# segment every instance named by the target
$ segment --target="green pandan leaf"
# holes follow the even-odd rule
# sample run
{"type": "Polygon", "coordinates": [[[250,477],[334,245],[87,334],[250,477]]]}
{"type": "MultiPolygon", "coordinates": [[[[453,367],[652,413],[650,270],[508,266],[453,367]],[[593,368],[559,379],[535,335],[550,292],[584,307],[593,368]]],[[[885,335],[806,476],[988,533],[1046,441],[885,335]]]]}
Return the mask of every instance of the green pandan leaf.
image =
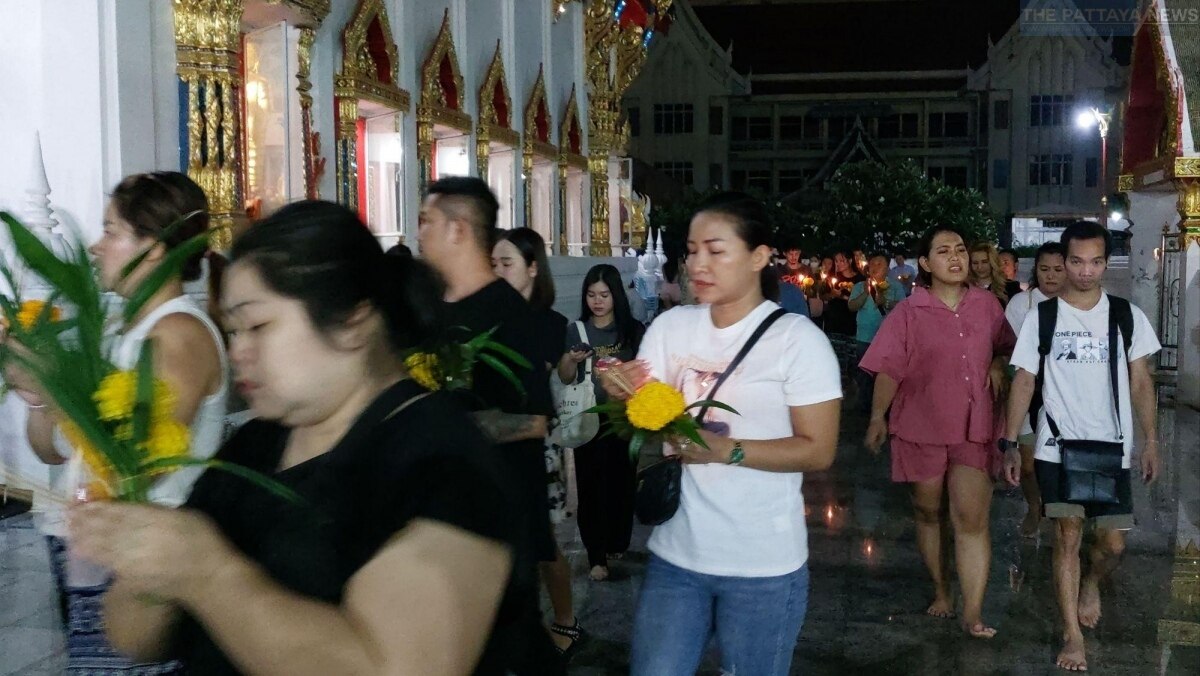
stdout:
{"type": "Polygon", "coordinates": [[[531,364],[523,355],[500,343],[493,341],[489,341],[482,346],[482,350],[494,352],[506,358],[513,363],[525,369],[532,368],[531,364]]]}
{"type": "Polygon", "coordinates": [[[54,288],[60,291],[73,302],[77,302],[81,297],[83,289],[80,283],[78,272],[75,267],[61,260],[46,246],[44,242],[8,212],[0,212],[0,218],[8,227],[17,253],[30,269],[54,288]]]}
{"type": "Polygon", "coordinates": [[[647,434],[643,431],[637,431],[631,437],[629,445],[629,454],[632,461],[636,462],[640,454],[640,452],[646,440],[647,434]]]}
{"type": "MultiPolygon", "coordinates": [[[[195,210],[182,216],[162,230],[162,231],[157,237],[157,242],[164,242],[168,239],[191,218],[204,213],[204,210],[195,210]]],[[[151,246],[137,255],[122,268],[120,275],[122,279],[126,278],[150,255],[155,247],[151,246]]],[[[202,234],[207,238],[211,234],[206,232],[202,234]]]]}
{"type": "Polygon", "coordinates": [[[292,504],[301,504],[306,502],[302,496],[289,487],[269,476],[243,466],[215,459],[203,459],[190,456],[176,456],[178,457],[161,458],[144,463],[138,468],[139,474],[146,476],[163,471],[169,471],[190,466],[196,466],[223,471],[243,479],[292,504]]]}
{"type": "Polygon", "coordinates": [[[149,438],[155,379],[153,357],[154,339],[147,339],[142,344],[136,368],[136,395],[133,413],[133,438],[136,443],[140,443],[149,438]]]}
{"type": "Polygon", "coordinates": [[[162,287],[166,282],[180,274],[187,260],[206,249],[213,231],[206,231],[171,249],[158,264],[137,287],[129,297],[123,311],[123,317],[127,323],[131,323],[145,305],[162,287]]]}
{"type": "Polygon", "coordinates": [[[715,400],[703,400],[692,403],[685,408],[685,410],[689,410],[695,408],[705,407],[714,408],[727,411],[740,416],[740,413],[728,405],[715,400]]]}
{"type": "Polygon", "coordinates": [[[515,387],[522,397],[527,396],[525,390],[519,379],[515,375],[504,363],[488,354],[478,354],[477,358],[497,372],[515,387]]]}

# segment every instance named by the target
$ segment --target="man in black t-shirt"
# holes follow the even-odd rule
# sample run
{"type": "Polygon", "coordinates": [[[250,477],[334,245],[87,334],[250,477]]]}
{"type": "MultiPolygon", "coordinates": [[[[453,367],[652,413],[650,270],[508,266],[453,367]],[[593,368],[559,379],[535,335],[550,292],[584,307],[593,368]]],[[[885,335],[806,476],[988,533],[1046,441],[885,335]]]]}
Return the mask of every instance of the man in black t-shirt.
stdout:
{"type": "MultiPolygon", "coordinates": [[[[556,549],[550,524],[543,450],[553,406],[537,334],[539,323],[532,308],[510,284],[494,274],[491,261],[498,204],[486,183],[474,177],[452,177],[433,182],[421,207],[418,240],[422,257],[441,275],[446,286],[445,297],[449,327],[462,333],[452,338],[462,341],[495,328],[494,340],[520,353],[535,369],[511,368],[522,384],[523,393],[493,369],[477,362],[471,391],[478,406],[474,416],[480,428],[491,438],[507,469],[516,496],[519,522],[524,523],[523,546],[516,554],[513,573],[523,585],[536,586],[536,562],[555,560],[556,549]]],[[[533,664],[546,659],[542,656],[529,656],[533,664]]]]}

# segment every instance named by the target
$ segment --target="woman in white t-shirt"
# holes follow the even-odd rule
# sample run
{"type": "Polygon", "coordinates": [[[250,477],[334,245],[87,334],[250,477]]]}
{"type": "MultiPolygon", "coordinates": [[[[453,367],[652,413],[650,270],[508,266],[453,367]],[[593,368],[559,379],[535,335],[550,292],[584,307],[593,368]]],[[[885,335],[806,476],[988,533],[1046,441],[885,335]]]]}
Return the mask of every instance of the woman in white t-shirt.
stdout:
{"type": "MultiPolygon", "coordinates": [[[[1035,256],[1035,267],[1029,289],[1014,296],[1005,309],[1006,317],[1016,335],[1020,335],[1021,328],[1028,313],[1035,312],[1039,303],[1057,296],[1066,278],[1063,246],[1057,242],[1048,242],[1039,247],[1035,256]]],[[[1022,460],[1020,486],[1029,508],[1020,528],[1021,536],[1034,538],[1039,530],[1042,508],[1041,497],[1034,471],[1034,445],[1036,437],[1027,413],[1018,440],[1022,460]]]]}
{"type": "MultiPolygon", "coordinates": [[[[656,527],[649,541],[651,556],[636,610],[631,661],[632,676],[694,674],[714,634],[724,672],[766,676],[787,675],[807,606],[808,551],[802,492],[803,472],[828,469],[834,458],[842,393],[837,360],[825,335],[808,318],[787,314],[773,324],[722,386],[715,397],[740,412],[740,416],[710,408],[701,434],[708,447],[681,443],[674,445],[685,461],[679,510],[671,519],[656,527]]],[[[619,368],[635,382],[653,378],[679,387],[688,401],[703,400],[753,332],[779,306],[770,299],[776,279],[770,266],[770,228],[763,204],[743,194],[724,193],[708,199],[691,221],[687,243],[687,271],[699,305],[673,308],[651,324],[636,360],[619,368]]]]}
{"type": "MultiPolygon", "coordinates": [[[[176,418],[190,427],[192,456],[210,458],[220,446],[228,391],[227,364],[222,333],[200,305],[183,293],[183,282],[199,278],[203,251],[186,261],[181,275],[168,280],[131,321],[114,336],[110,354],[116,368],[135,369],[143,342],[153,339],[155,376],[169,383],[176,397],[176,418]]],[[[102,286],[127,298],[172,248],[207,230],[209,222],[207,198],[199,186],[183,173],[156,172],[129,176],[117,185],[105,210],[103,237],[91,248],[102,286]],[[148,248],[151,254],[127,275],[122,275],[127,265],[148,248]]],[[[67,671],[169,674],[179,668],[177,664],[134,665],[110,647],[104,637],[103,598],[107,588],[100,579],[86,581],[63,572],[67,565],[64,537],[68,536],[60,509],[49,508],[41,515],[41,527],[49,539],[55,578],[65,591],[64,613],[68,615],[67,671]]],[[[61,436],[52,406],[23,373],[10,371],[7,376],[30,409],[26,432],[31,446],[43,463],[67,466],[63,475],[67,490],[85,480],[82,459],[61,436]]],[[[150,490],[151,502],[174,508],[184,503],[202,469],[185,467],[158,480],[150,490]]]]}

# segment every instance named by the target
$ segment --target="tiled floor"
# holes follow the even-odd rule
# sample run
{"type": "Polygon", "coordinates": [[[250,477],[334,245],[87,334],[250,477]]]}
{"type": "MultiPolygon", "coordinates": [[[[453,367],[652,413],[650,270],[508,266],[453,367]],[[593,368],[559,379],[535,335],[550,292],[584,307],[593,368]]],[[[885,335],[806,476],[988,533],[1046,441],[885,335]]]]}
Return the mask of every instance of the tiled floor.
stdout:
{"type": "Polygon", "coordinates": [[[53,583],[49,571],[48,557],[44,540],[35,529],[28,514],[0,521],[0,675],[15,674],[30,675],[61,674],[65,663],[61,655],[63,642],[53,583]]]}
{"type": "MultiPolygon", "coordinates": [[[[830,472],[807,476],[804,491],[809,509],[812,584],[808,617],[795,658],[793,673],[808,676],[864,674],[993,676],[1060,673],[1052,666],[1056,648],[1055,609],[1050,572],[1049,530],[1044,527],[1041,542],[1020,539],[1015,531],[1024,507],[1017,492],[997,490],[992,513],[994,552],[985,616],[1001,632],[993,642],[962,639],[953,622],[933,620],[921,614],[929,595],[924,571],[915,550],[906,494],[887,480],[887,458],[868,455],[858,443],[865,421],[848,414],[837,462],[830,472]]],[[[1156,623],[1168,598],[1174,517],[1175,483],[1170,475],[1153,489],[1134,489],[1139,527],[1131,534],[1127,556],[1105,597],[1104,618],[1096,631],[1087,634],[1091,673],[1137,676],[1159,673],[1161,651],[1156,642],[1156,623]]],[[[26,515],[0,521],[0,674],[61,674],[62,643],[44,544],[26,515]]],[[[581,621],[592,636],[571,665],[574,676],[627,674],[630,620],[644,563],[647,529],[638,527],[632,552],[613,566],[613,579],[601,584],[587,580],[585,560],[571,521],[559,529],[575,567],[576,601],[581,621]]],[[[1177,650],[1164,672],[1175,675],[1200,673],[1200,654],[1177,650]]],[[[1179,440],[1164,438],[1168,468],[1179,440]]],[[[711,658],[702,674],[716,674],[711,658]]],[[[1163,419],[1164,435],[1170,437],[1171,423],[1163,419]]]]}

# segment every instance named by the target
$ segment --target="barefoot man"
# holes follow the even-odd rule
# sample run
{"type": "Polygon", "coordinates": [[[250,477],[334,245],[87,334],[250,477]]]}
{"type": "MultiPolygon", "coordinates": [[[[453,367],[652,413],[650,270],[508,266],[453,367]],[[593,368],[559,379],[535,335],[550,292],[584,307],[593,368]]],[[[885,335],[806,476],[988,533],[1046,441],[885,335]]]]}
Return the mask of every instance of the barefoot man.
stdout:
{"type": "Polygon", "coordinates": [[[1112,248],[1111,235],[1096,223],[1081,221],[1070,225],[1062,234],[1067,283],[1055,302],[1052,332],[1041,333],[1042,316],[1049,316],[1049,306],[1031,311],[1022,326],[1010,363],[1017,369],[1009,401],[1006,439],[1001,441],[1007,479],[1013,486],[1019,485],[1021,457],[1015,442],[1034,393],[1037,374],[1041,373],[1042,406],[1036,420],[1035,472],[1045,515],[1055,522],[1053,565],[1058,602],[1064,625],[1063,646],[1056,665],[1071,672],[1088,669],[1082,627],[1094,628],[1101,617],[1100,584],[1116,569],[1125,546],[1125,531],[1133,526],[1130,485],[1132,467],[1147,484],[1161,473],[1157,444],[1155,394],[1147,359],[1162,348],[1142,310],[1104,292],[1101,282],[1112,248]],[[1069,486],[1061,464],[1060,443],[1064,439],[1114,442],[1123,446],[1121,469],[1115,472],[1114,503],[1068,501],[1064,489],[1069,486]],[[1087,568],[1081,567],[1080,554],[1086,521],[1095,526],[1095,541],[1087,551],[1087,568]],[[1062,360],[1042,356],[1056,351],[1063,340],[1076,347],[1102,345],[1103,349],[1074,349],[1062,360]],[[1135,458],[1133,418],[1135,411],[1144,435],[1135,458]],[[1116,338],[1110,346],[1110,320],[1117,325],[1116,338]],[[1109,359],[1117,359],[1116,368],[1110,371],[1109,359]]]}

